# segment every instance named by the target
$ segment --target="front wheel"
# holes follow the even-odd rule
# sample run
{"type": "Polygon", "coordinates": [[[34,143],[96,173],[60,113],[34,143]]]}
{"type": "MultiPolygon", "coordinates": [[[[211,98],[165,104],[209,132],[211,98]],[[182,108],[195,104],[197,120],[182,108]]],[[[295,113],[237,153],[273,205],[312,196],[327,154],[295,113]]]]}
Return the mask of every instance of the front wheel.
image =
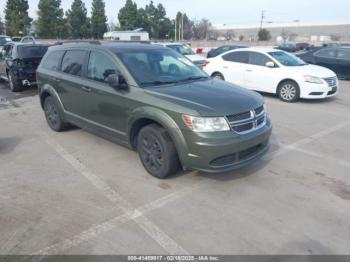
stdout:
{"type": "Polygon", "coordinates": [[[152,124],[147,126],[143,127],[139,133],[137,141],[137,148],[140,159],[145,169],[153,176],[160,178],[164,178],[170,175],[175,173],[179,170],[180,164],[178,158],[176,149],[167,131],[163,128],[156,124],[152,124]]]}
{"type": "Polygon", "coordinates": [[[11,70],[8,74],[8,79],[10,88],[12,92],[17,92],[22,91],[22,85],[18,79],[17,78],[11,70]]]}
{"type": "Polygon", "coordinates": [[[282,101],[286,102],[290,102],[290,103],[298,101],[300,97],[300,90],[298,85],[293,81],[284,81],[286,82],[282,82],[278,88],[277,93],[277,94],[282,101]]]}

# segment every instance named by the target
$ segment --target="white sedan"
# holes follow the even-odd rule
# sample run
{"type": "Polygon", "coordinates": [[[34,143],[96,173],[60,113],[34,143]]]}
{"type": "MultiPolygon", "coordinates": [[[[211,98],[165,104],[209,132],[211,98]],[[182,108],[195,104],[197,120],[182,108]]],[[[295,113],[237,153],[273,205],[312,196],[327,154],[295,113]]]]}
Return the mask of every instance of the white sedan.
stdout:
{"type": "Polygon", "coordinates": [[[332,71],[323,67],[307,64],[302,60],[291,54],[283,51],[270,48],[247,48],[230,51],[213,58],[208,59],[204,70],[210,75],[217,78],[228,81],[246,88],[258,91],[277,94],[281,100],[288,102],[295,102],[300,98],[317,99],[335,96],[338,92],[339,84],[336,74],[332,71]]]}

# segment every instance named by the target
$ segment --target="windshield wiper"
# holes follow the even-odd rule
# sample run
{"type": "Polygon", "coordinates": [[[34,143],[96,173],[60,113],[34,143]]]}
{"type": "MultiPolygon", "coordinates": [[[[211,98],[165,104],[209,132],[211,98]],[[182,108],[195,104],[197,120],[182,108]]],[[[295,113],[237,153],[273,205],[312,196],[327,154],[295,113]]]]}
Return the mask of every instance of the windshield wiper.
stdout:
{"type": "Polygon", "coordinates": [[[149,85],[153,86],[160,85],[165,85],[175,83],[178,81],[167,81],[155,80],[157,81],[142,82],[141,85],[149,85]]]}
{"type": "Polygon", "coordinates": [[[190,77],[176,81],[178,82],[182,82],[194,80],[208,79],[208,77],[206,76],[192,76],[190,77]]]}

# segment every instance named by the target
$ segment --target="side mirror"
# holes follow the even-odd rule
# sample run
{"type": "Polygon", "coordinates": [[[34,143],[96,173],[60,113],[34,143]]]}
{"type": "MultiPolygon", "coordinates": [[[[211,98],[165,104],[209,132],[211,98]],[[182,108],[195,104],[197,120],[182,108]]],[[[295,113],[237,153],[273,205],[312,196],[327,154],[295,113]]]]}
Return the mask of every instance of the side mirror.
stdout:
{"type": "Polygon", "coordinates": [[[274,68],[275,66],[274,62],[270,61],[268,62],[266,62],[265,66],[270,68],[274,68]]]}
{"type": "Polygon", "coordinates": [[[119,74],[110,74],[107,79],[108,85],[117,90],[125,89],[127,88],[127,84],[123,76],[119,74]]]}

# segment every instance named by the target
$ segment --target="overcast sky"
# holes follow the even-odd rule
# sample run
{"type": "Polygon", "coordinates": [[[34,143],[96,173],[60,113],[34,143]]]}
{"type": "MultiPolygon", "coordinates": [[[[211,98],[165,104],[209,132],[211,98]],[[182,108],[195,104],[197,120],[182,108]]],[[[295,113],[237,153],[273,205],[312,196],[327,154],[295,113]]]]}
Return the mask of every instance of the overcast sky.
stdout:
{"type": "MultiPolygon", "coordinates": [[[[167,14],[170,18],[174,17],[177,11],[184,11],[193,19],[207,18],[214,24],[254,24],[259,23],[261,10],[266,10],[266,21],[281,22],[288,22],[293,20],[322,22],[323,21],[350,20],[350,0],[295,0],[291,1],[277,0],[246,0],[242,1],[228,0],[154,0],[155,3],[161,3],[166,7],[167,14]]],[[[118,10],[124,5],[125,0],[105,0],[106,6],[106,14],[109,20],[117,21],[118,10]]],[[[30,8],[29,12],[31,17],[36,18],[37,8],[39,0],[28,0],[30,8]]],[[[69,9],[73,0],[62,0],[62,6],[64,10],[69,9]]],[[[144,7],[150,0],[136,0],[138,7],[144,7]]],[[[82,0],[84,1],[90,15],[91,0],[82,0]]],[[[0,7],[3,11],[7,0],[0,0],[0,7]]]]}

